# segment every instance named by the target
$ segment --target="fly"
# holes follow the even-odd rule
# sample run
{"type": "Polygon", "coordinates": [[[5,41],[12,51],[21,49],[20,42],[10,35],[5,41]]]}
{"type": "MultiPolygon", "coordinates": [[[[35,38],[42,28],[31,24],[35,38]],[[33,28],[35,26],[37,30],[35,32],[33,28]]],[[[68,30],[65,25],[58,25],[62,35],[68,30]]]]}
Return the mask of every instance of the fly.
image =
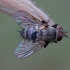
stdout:
{"type": "Polygon", "coordinates": [[[24,38],[18,45],[15,51],[15,55],[19,57],[19,58],[23,58],[27,57],[37,51],[43,47],[46,48],[48,44],[52,42],[56,43],[62,40],[63,37],[67,37],[67,38],[69,37],[65,34],[68,33],[64,31],[62,27],[57,24],[55,24],[51,26],[50,26],[46,23],[49,23],[50,19],[50,17],[48,21],[43,21],[45,20],[40,21],[40,20],[34,17],[25,11],[24,10],[20,10],[16,12],[15,12],[14,16],[16,20],[16,21],[22,28],[21,32],[20,30],[20,35],[24,38]]]}

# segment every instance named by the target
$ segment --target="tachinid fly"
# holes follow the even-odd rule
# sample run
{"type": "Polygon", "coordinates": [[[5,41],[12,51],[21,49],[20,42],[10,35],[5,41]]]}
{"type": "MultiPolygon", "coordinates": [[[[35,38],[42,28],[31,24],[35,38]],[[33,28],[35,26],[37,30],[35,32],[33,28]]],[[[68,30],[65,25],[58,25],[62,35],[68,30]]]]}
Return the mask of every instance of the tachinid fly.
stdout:
{"type": "Polygon", "coordinates": [[[16,12],[15,12],[14,16],[15,16],[16,21],[22,28],[21,32],[20,30],[20,35],[24,38],[18,45],[15,51],[15,55],[19,57],[20,58],[24,58],[32,54],[37,51],[43,47],[46,48],[49,43],[53,42],[57,43],[57,42],[62,40],[63,37],[69,37],[65,34],[68,33],[64,31],[62,27],[61,27],[57,24],[52,25],[54,26],[50,26],[46,23],[49,23],[50,19],[50,17],[48,21],[43,21],[45,20],[40,21],[40,20],[34,17],[25,11],[20,10],[16,12]]]}

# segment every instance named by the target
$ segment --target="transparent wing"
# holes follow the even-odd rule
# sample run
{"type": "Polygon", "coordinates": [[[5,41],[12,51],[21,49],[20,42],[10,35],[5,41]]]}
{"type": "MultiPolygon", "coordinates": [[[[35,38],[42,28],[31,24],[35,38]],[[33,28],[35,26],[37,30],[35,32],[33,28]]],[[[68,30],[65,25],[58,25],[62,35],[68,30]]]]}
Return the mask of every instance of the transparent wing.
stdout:
{"type": "Polygon", "coordinates": [[[24,58],[29,56],[43,47],[44,43],[43,41],[37,42],[38,43],[33,43],[29,41],[27,42],[28,41],[24,41],[20,42],[20,43],[17,47],[15,51],[15,55],[19,57],[20,58],[24,58]]]}
{"type": "Polygon", "coordinates": [[[16,12],[15,12],[14,16],[16,20],[16,21],[20,26],[24,27],[30,25],[37,25],[35,24],[41,23],[41,21],[31,15],[25,11],[20,10],[16,12]]]}

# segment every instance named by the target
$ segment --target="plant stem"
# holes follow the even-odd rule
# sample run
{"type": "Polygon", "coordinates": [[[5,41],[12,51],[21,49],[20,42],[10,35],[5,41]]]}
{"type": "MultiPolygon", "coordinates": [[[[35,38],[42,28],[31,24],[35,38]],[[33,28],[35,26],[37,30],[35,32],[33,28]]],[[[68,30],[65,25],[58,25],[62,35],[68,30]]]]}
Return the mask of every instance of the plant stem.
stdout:
{"type": "MultiPolygon", "coordinates": [[[[29,0],[0,0],[0,11],[1,11],[11,16],[13,16],[15,12],[19,10],[23,10],[27,12],[41,21],[43,20],[47,22],[49,18],[47,14],[46,14],[38,8],[34,5],[36,4],[34,4],[29,0]]],[[[50,20],[49,25],[53,25],[54,24],[52,20],[50,20]]]]}

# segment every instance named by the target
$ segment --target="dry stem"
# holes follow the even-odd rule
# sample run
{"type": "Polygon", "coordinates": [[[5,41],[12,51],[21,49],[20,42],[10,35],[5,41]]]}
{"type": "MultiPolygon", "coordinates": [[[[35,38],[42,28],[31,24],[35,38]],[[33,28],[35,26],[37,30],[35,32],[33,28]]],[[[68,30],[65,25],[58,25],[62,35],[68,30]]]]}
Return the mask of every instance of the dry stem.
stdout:
{"type": "MultiPolygon", "coordinates": [[[[19,10],[23,10],[27,12],[41,21],[43,20],[48,21],[49,18],[47,14],[46,14],[38,8],[29,0],[0,0],[0,11],[5,12],[5,13],[11,15],[12,17],[14,13],[19,10]]],[[[50,20],[49,25],[53,25],[54,24],[52,20],[50,20]]]]}

